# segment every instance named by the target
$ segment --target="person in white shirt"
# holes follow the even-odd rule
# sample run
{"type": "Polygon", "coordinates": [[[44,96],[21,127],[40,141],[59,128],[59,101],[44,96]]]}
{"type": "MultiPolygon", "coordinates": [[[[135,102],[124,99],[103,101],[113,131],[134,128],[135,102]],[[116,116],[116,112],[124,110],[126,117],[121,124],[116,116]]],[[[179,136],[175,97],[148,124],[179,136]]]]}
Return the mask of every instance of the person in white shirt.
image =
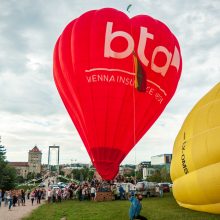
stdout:
{"type": "Polygon", "coordinates": [[[49,188],[47,192],[48,203],[52,202],[51,201],[51,190],[49,188]]]}
{"type": "Polygon", "coordinates": [[[94,186],[92,186],[90,190],[91,194],[91,200],[95,201],[93,200],[95,200],[95,196],[96,190],[94,186]]]}

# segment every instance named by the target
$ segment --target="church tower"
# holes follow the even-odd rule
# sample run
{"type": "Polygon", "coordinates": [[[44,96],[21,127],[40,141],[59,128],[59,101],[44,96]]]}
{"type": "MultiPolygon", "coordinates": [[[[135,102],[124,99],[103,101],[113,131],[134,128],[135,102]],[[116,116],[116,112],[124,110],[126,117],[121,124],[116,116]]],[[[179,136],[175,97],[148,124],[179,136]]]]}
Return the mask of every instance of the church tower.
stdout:
{"type": "Polygon", "coordinates": [[[42,153],[38,148],[36,145],[32,150],[29,151],[28,158],[29,172],[34,172],[35,174],[40,173],[41,173],[41,167],[42,153]]]}

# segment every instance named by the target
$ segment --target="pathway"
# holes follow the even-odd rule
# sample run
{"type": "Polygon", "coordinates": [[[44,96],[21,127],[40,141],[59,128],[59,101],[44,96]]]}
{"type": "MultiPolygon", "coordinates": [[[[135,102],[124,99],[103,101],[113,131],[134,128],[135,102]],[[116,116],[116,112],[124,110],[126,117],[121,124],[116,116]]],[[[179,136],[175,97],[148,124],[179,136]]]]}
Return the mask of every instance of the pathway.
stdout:
{"type": "Polygon", "coordinates": [[[37,208],[42,204],[44,203],[44,201],[43,199],[41,204],[37,204],[35,200],[33,207],[31,204],[31,200],[27,200],[26,198],[26,205],[24,206],[19,206],[13,207],[12,205],[11,211],[8,210],[8,206],[6,207],[5,208],[3,202],[2,205],[0,208],[0,219],[3,220],[19,220],[26,216],[28,216],[33,210],[37,208]]]}

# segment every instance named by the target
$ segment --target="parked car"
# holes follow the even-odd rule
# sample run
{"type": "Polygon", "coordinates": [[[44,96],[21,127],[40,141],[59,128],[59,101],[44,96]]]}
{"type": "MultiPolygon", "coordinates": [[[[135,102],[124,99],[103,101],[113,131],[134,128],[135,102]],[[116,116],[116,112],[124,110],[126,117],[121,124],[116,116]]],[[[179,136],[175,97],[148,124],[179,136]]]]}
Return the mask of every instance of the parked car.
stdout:
{"type": "Polygon", "coordinates": [[[66,184],[64,182],[58,182],[57,185],[59,185],[66,184]]]}
{"type": "Polygon", "coordinates": [[[158,185],[163,188],[163,192],[170,192],[170,184],[168,183],[159,183],[158,185]]]}
{"type": "Polygon", "coordinates": [[[158,183],[153,182],[141,181],[143,182],[138,182],[136,185],[136,192],[144,196],[148,197],[152,196],[156,196],[156,193],[155,188],[157,184],[158,183]]]}
{"type": "Polygon", "coordinates": [[[56,184],[51,184],[50,187],[51,189],[55,188],[59,188],[60,187],[56,184]]]}
{"type": "Polygon", "coordinates": [[[42,182],[37,186],[40,187],[45,187],[46,186],[44,182],[42,182]]]}
{"type": "Polygon", "coordinates": [[[49,186],[51,187],[49,188],[57,190],[61,188],[56,184],[53,184],[49,186]]]}
{"type": "Polygon", "coordinates": [[[60,189],[67,187],[67,184],[63,182],[59,182],[57,183],[58,187],[62,188],[60,189]]]}

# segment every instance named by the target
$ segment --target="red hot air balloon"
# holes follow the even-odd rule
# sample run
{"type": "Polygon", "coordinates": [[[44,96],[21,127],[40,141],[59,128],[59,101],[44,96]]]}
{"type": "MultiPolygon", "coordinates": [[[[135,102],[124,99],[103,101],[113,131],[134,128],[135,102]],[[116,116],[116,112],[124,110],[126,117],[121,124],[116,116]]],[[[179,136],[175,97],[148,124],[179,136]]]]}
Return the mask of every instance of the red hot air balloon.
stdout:
{"type": "Polygon", "coordinates": [[[130,18],[120,11],[110,8],[106,8],[87,12],[68,24],[59,38],[54,49],[54,77],[57,88],[67,110],[80,135],[82,140],[93,163],[102,178],[106,180],[110,180],[117,176],[119,165],[128,153],[152,125],[162,112],[174,94],[180,77],[182,66],[182,62],[179,44],[177,40],[165,24],[146,15],[141,15],[130,18]],[[141,80],[144,88],[141,92],[134,88],[136,72],[140,86],[141,80]]]}

